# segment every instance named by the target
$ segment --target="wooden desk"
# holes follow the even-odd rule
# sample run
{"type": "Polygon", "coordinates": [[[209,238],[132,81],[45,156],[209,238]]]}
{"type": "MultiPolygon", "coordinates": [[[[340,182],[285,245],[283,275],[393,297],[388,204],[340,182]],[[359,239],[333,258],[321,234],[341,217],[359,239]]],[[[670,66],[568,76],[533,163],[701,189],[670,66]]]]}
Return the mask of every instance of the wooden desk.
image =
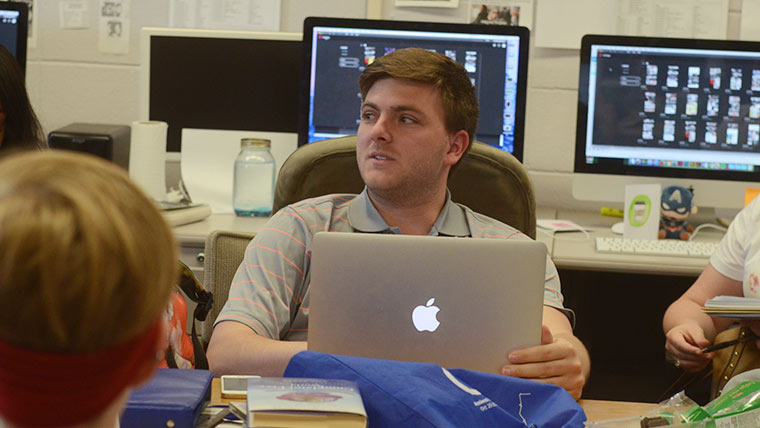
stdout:
{"type": "Polygon", "coordinates": [[[646,413],[654,408],[657,404],[651,403],[627,402],[617,401],[595,400],[585,400],[583,399],[578,402],[583,408],[587,416],[587,421],[596,421],[641,415],[646,413]]]}
{"type": "MultiPolygon", "coordinates": [[[[654,403],[646,403],[611,401],[595,400],[580,400],[579,403],[583,408],[589,421],[594,421],[640,415],[644,414],[656,406],[654,403]]],[[[229,399],[221,397],[220,378],[213,378],[212,384],[210,405],[228,404],[231,401],[245,401],[240,399],[229,399]]]]}

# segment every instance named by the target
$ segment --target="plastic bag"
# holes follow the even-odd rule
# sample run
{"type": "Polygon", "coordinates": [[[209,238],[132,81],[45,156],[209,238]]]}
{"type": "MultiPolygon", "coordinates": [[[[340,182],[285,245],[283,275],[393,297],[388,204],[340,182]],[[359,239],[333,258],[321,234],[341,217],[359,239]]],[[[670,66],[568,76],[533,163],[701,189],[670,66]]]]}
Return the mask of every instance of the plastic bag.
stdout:
{"type": "Polygon", "coordinates": [[[495,426],[508,428],[543,427],[561,428],[582,427],[586,417],[581,407],[566,390],[553,385],[489,373],[460,369],[445,369],[435,364],[394,361],[326,354],[310,351],[305,351],[294,355],[285,371],[284,377],[332,378],[352,380],[358,383],[372,428],[408,426],[421,427],[456,427],[495,426]]]}

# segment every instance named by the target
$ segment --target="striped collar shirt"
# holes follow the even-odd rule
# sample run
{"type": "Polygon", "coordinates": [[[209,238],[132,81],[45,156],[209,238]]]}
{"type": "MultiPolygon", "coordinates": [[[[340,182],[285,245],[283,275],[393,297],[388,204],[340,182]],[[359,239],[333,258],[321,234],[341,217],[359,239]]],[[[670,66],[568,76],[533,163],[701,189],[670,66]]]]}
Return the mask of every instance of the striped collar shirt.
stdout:
{"type": "MultiPolygon", "coordinates": [[[[231,284],[228,300],[215,322],[234,321],[243,323],[264,337],[285,340],[306,340],[308,330],[311,245],[314,234],[320,231],[329,231],[363,233],[401,233],[398,227],[389,226],[371,202],[366,189],[360,194],[334,194],[305,200],[288,206],[275,213],[249,244],[242,262],[231,284]]],[[[499,239],[531,239],[518,230],[491,218],[477,213],[465,206],[453,203],[448,192],[446,202],[429,235],[499,239]]],[[[559,281],[555,265],[547,258],[544,304],[555,307],[568,315],[572,322],[574,318],[573,312],[563,308],[559,281]]]]}

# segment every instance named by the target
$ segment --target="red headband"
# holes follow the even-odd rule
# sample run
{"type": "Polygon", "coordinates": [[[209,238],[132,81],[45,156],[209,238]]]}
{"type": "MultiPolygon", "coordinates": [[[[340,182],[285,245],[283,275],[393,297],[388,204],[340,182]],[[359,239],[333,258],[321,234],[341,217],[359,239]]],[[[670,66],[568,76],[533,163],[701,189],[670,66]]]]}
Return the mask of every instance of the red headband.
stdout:
{"type": "Polygon", "coordinates": [[[162,317],[141,333],[123,343],[96,352],[80,354],[70,354],[32,351],[0,342],[0,415],[12,424],[32,428],[41,428],[71,425],[87,421],[101,414],[135,379],[137,371],[147,360],[155,358],[156,345],[160,339],[162,317]]]}

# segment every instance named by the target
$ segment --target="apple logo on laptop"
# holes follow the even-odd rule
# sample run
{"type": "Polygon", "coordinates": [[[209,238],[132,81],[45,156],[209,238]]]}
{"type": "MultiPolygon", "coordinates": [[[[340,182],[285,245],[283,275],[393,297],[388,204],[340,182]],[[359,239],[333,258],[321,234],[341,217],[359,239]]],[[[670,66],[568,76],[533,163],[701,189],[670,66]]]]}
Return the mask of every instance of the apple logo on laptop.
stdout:
{"type": "Polygon", "coordinates": [[[435,298],[430,298],[427,302],[425,306],[419,305],[415,307],[412,313],[412,320],[415,328],[420,332],[425,331],[433,332],[439,327],[440,323],[437,319],[437,314],[441,308],[433,305],[435,298]]]}

